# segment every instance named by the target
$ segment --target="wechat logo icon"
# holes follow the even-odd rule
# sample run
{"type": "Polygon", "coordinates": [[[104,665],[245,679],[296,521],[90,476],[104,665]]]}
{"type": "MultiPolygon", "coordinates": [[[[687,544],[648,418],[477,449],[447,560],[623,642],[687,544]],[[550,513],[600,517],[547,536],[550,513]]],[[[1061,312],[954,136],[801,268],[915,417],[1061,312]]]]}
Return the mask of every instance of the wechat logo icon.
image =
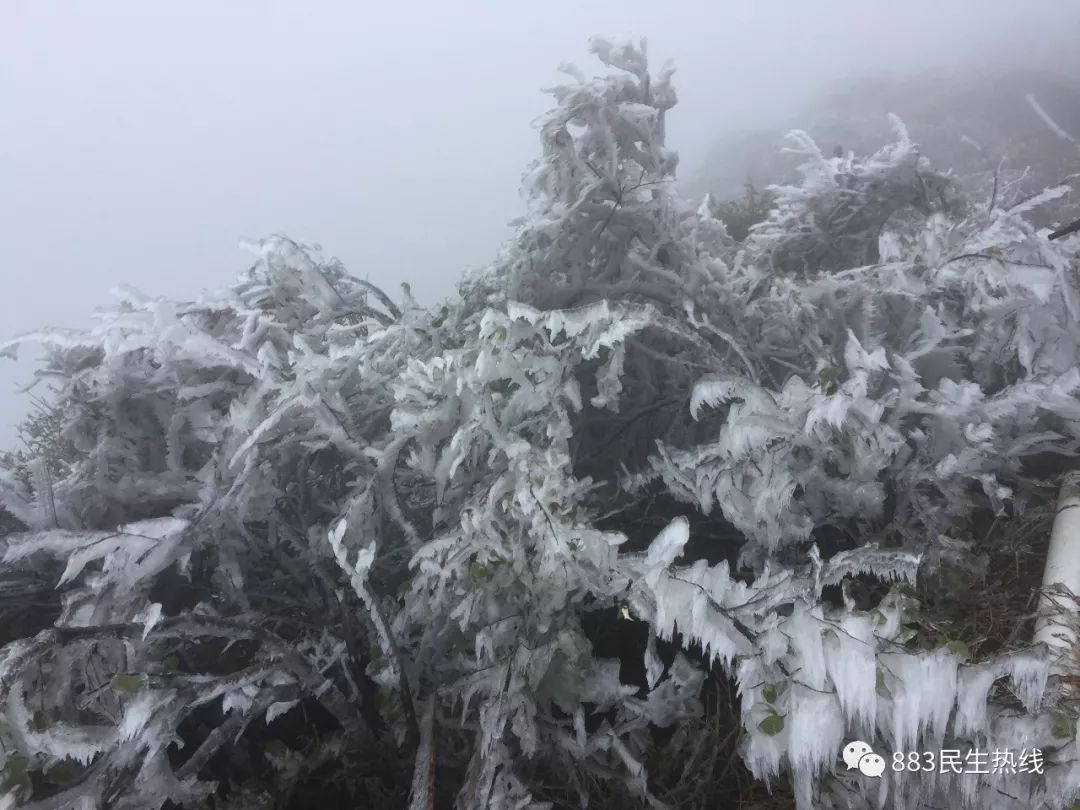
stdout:
{"type": "Polygon", "coordinates": [[[880,777],[885,769],[885,759],[872,751],[871,746],[865,742],[857,740],[847,744],[842,752],[842,757],[849,770],[858,769],[863,775],[875,778],[880,777]]]}

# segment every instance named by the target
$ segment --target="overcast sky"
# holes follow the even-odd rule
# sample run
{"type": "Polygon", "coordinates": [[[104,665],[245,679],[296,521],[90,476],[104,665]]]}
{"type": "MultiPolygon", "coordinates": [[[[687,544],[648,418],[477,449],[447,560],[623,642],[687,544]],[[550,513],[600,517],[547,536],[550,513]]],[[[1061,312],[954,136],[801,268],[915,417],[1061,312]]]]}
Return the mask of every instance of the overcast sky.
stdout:
{"type": "MultiPolygon", "coordinates": [[[[491,261],[519,207],[518,179],[538,150],[531,123],[548,105],[540,89],[560,80],[553,68],[565,57],[592,71],[585,43],[594,32],[648,37],[654,67],[673,57],[681,103],[670,117],[669,140],[682,155],[683,173],[699,165],[711,141],[723,130],[776,125],[824,84],[865,72],[920,70],[961,60],[1047,59],[1044,32],[1063,31],[1062,2],[782,2],[589,0],[389,2],[302,0],[161,0],[0,0],[0,339],[44,325],[83,326],[117,284],[131,284],[150,294],[186,298],[229,283],[249,263],[236,241],[277,232],[322,245],[353,271],[393,290],[404,279],[426,303],[449,294],[461,269],[491,261]]],[[[31,375],[31,363],[0,361],[0,446],[9,446],[25,400],[12,392],[31,375]]]]}

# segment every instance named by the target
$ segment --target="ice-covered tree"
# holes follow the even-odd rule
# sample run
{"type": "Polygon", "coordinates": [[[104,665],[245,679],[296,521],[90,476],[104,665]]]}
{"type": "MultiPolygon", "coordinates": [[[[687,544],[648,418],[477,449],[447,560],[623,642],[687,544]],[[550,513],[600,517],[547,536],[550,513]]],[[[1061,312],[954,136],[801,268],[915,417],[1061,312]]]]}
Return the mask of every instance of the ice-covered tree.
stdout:
{"type": "Polygon", "coordinates": [[[417,306],[406,286],[398,301],[284,237],[255,244],[256,265],[224,293],[185,305],[122,291],[120,304],[88,332],[46,331],[32,337],[45,345],[73,462],[51,478],[0,477],[2,503],[31,530],[0,538],[0,585],[8,595],[53,582],[52,600],[0,650],[0,731],[7,806],[102,807],[214,806],[236,808],[343,802],[370,806],[487,808],[587,806],[602,782],[656,808],[664,802],[645,765],[659,730],[699,717],[704,682],[731,677],[738,687],[743,761],[758,779],[791,781],[800,807],[940,806],[1065,807],[1079,791],[1075,716],[1041,646],[973,659],[962,639],[929,640],[918,631],[917,585],[946,566],[974,566],[980,553],[970,523],[981,510],[1012,515],[1042,497],[1050,457],[1064,470],[1080,442],[1077,285],[1068,240],[1050,243],[1023,218],[1038,199],[1008,208],[964,205],[898,127],[898,142],[869,157],[824,157],[804,135],[793,136],[807,157],[802,185],[773,189],[770,215],[737,244],[707,202],[691,207],[673,189],[676,158],[664,142],[664,118],[675,102],[670,68],[650,76],[644,46],[595,38],[591,48],[607,71],[590,79],[572,66],[540,128],[543,153],[525,179],[530,208],[498,263],[463,282],[460,296],[436,309],[417,306]],[[1042,747],[1045,774],[854,777],[836,758],[852,737],[890,749],[1042,747]],[[591,617],[614,614],[645,639],[620,660],[601,656],[591,617]]]}

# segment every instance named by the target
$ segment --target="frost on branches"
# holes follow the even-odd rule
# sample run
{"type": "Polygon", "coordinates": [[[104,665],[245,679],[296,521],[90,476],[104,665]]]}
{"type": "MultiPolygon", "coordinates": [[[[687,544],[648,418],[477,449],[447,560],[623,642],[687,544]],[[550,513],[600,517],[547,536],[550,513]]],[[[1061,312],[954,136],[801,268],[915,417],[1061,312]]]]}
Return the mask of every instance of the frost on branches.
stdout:
{"type": "Polygon", "coordinates": [[[745,766],[768,784],[791,781],[800,807],[1066,807],[1080,791],[1076,722],[1056,710],[1059,689],[1041,646],[973,662],[961,643],[922,647],[913,640],[914,584],[944,558],[978,559],[968,526],[977,510],[1014,515],[1042,491],[1025,460],[1059,458],[1064,470],[1080,441],[1079,292],[1068,240],[1050,244],[1023,219],[1038,199],[1007,208],[957,199],[947,177],[928,167],[897,121],[898,142],[869,157],[826,157],[801,133],[792,140],[807,158],[802,185],[777,189],[774,212],[737,246],[705,203],[688,206],[673,187],[676,157],[664,144],[664,117],[676,102],[669,67],[650,77],[644,46],[596,39],[591,48],[608,72],[591,80],[573,66],[540,128],[543,153],[528,175],[529,210],[498,264],[464,281],[458,299],[428,311],[405,290],[398,301],[284,237],[255,244],[256,264],[223,294],[183,305],[122,290],[118,305],[87,332],[47,331],[15,341],[42,343],[76,457],[57,481],[11,468],[0,485],[4,505],[28,530],[0,537],[0,607],[34,599],[33,619],[5,626],[0,671],[3,807],[88,808],[335,806],[502,808],[587,806],[599,783],[660,808],[646,764],[656,731],[700,716],[703,682],[727,675],[738,684],[745,766]],[[1043,748],[1045,774],[860,777],[837,760],[845,741],[859,738],[881,750],[1043,748]],[[644,679],[623,683],[624,661],[599,657],[587,618],[606,611],[650,632],[636,656],[644,679]]]}

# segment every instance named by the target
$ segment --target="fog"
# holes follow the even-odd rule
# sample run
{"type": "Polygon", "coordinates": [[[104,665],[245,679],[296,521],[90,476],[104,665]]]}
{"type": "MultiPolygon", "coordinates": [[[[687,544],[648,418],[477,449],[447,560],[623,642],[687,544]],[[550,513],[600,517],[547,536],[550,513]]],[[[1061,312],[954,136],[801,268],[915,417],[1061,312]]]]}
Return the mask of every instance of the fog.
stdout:
{"type": "MultiPolygon", "coordinates": [[[[249,263],[237,240],[279,233],[322,245],[354,272],[392,290],[406,280],[425,304],[452,293],[461,270],[491,261],[520,207],[520,175],[539,149],[531,123],[548,105],[540,89],[560,81],[554,68],[565,58],[593,71],[586,40],[595,33],[647,36],[653,67],[673,58],[681,102],[670,118],[669,141],[680,153],[683,174],[698,168],[712,141],[724,130],[776,125],[817,91],[841,78],[872,72],[905,72],[961,64],[987,66],[1016,61],[1051,67],[1061,51],[1047,44],[1048,31],[1075,45],[1080,19],[1074,4],[1043,2],[775,3],[619,1],[362,3],[186,0],[180,3],[1,0],[0,13],[0,339],[44,325],[84,327],[115,285],[132,285],[152,295],[188,298],[227,284],[249,263]]],[[[28,400],[14,390],[31,379],[32,362],[0,362],[0,447],[9,447],[28,400]]]]}

